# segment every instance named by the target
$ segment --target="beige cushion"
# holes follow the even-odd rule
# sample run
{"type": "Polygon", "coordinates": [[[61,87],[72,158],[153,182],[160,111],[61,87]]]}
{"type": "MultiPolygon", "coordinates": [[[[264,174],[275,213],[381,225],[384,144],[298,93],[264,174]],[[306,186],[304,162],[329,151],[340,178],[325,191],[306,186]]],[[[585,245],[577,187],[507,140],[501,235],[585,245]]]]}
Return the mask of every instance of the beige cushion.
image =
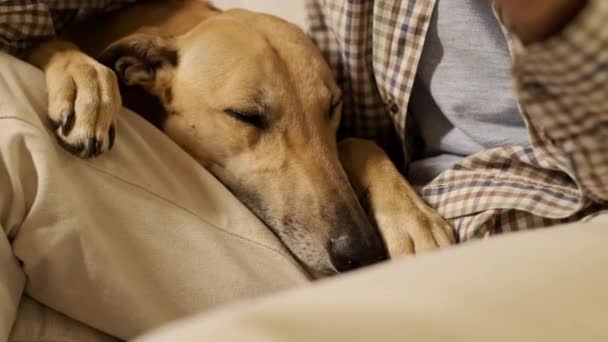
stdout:
{"type": "Polygon", "coordinates": [[[295,290],[251,303],[246,303],[182,321],[135,341],[138,342],[201,341],[267,342],[274,341],[320,341],[445,342],[583,341],[588,342],[608,342],[608,214],[588,223],[507,235],[413,258],[409,258],[309,287],[295,290]]]}

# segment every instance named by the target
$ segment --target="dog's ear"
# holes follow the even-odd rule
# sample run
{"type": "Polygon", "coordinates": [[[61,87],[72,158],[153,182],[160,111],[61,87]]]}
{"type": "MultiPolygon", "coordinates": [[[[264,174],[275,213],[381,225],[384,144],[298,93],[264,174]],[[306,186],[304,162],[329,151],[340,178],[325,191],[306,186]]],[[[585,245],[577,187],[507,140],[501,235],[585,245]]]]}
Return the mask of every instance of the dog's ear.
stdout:
{"type": "Polygon", "coordinates": [[[171,40],[154,34],[144,33],[136,33],[120,40],[112,44],[104,50],[99,58],[101,62],[116,72],[121,82],[128,86],[139,86],[152,94],[158,95],[163,85],[171,81],[165,78],[169,77],[178,63],[178,53],[171,40]]]}

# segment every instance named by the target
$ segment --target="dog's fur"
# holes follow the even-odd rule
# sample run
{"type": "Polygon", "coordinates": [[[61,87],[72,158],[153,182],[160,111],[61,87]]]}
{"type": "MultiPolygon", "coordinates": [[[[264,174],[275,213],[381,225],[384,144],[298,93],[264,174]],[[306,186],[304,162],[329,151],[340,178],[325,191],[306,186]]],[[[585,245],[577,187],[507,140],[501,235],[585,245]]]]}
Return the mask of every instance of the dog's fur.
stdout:
{"type": "Polygon", "coordinates": [[[419,198],[379,147],[368,141],[350,139],[337,144],[336,133],[341,114],[341,93],[320,53],[300,29],[278,18],[242,10],[219,11],[207,2],[187,1],[145,1],[98,19],[77,25],[62,39],[42,44],[31,52],[29,60],[45,70],[49,94],[49,117],[56,125],[57,138],[71,152],[82,157],[96,156],[112,148],[121,100],[154,123],[209,170],[274,231],[299,260],[316,274],[329,274],[377,262],[386,257],[385,246],[392,257],[447,245],[455,241],[451,228],[419,198]],[[99,57],[100,64],[85,54],[99,57]]]}

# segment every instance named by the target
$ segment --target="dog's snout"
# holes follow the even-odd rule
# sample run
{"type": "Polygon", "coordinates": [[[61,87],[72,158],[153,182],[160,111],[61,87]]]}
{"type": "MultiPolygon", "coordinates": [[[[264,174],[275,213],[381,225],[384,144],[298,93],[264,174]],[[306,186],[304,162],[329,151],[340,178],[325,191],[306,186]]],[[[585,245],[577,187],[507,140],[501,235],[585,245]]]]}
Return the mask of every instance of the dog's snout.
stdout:
{"type": "Polygon", "coordinates": [[[357,268],[373,264],[386,259],[387,255],[383,244],[379,243],[362,243],[348,234],[343,234],[335,238],[330,239],[329,244],[329,251],[331,262],[337,271],[342,272],[353,270],[357,268]]]}
{"type": "Polygon", "coordinates": [[[340,272],[351,270],[357,268],[361,266],[358,256],[354,252],[353,254],[354,249],[352,247],[353,243],[353,239],[347,235],[343,235],[337,238],[330,239],[330,246],[329,250],[331,261],[335,268],[340,272]]]}

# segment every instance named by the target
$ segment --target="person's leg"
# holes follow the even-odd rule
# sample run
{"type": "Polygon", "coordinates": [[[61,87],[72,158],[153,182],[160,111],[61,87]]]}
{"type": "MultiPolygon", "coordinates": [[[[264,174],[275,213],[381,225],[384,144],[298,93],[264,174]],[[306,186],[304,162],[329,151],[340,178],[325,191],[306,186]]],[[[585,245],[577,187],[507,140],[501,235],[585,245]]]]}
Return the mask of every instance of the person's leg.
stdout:
{"type": "MultiPolygon", "coordinates": [[[[10,333],[12,326],[17,314],[17,310],[25,282],[25,277],[21,269],[17,260],[12,253],[11,247],[7,238],[2,224],[0,224],[0,341],[6,341],[10,333]]],[[[0,218],[4,217],[3,211],[7,204],[3,202],[0,196],[0,218]]],[[[2,184],[3,174],[0,166],[0,184],[2,184]]],[[[1,193],[4,189],[0,189],[1,193]]]]}
{"type": "MultiPolygon", "coordinates": [[[[272,233],[213,177],[163,134],[131,112],[124,111],[119,121],[114,149],[95,160],[83,161],[62,150],[43,121],[46,103],[42,72],[7,55],[0,55],[0,220],[12,244],[13,257],[7,247],[0,245],[14,269],[19,259],[27,277],[26,294],[54,309],[112,335],[125,339],[164,322],[238,299],[269,293],[307,282],[306,275],[272,233]]],[[[17,283],[10,296],[15,296],[19,288],[17,283]]]]}
{"type": "Polygon", "coordinates": [[[430,342],[541,341],[608,341],[608,248],[608,214],[583,223],[500,236],[382,265],[303,289],[292,291],[255,302],[188,319],[136,340],[140,342],[197,341],[408,341],[430,342]]]}
{"type": "Polygon", "coordinates": [[[118,342],[120,340],[90,327],[81,322],[77,321],[62,314],[24,295],[21,300],[15,323],[13,326],[8,342],[46,342],[50,341],[73,342],[118,342]]]}

